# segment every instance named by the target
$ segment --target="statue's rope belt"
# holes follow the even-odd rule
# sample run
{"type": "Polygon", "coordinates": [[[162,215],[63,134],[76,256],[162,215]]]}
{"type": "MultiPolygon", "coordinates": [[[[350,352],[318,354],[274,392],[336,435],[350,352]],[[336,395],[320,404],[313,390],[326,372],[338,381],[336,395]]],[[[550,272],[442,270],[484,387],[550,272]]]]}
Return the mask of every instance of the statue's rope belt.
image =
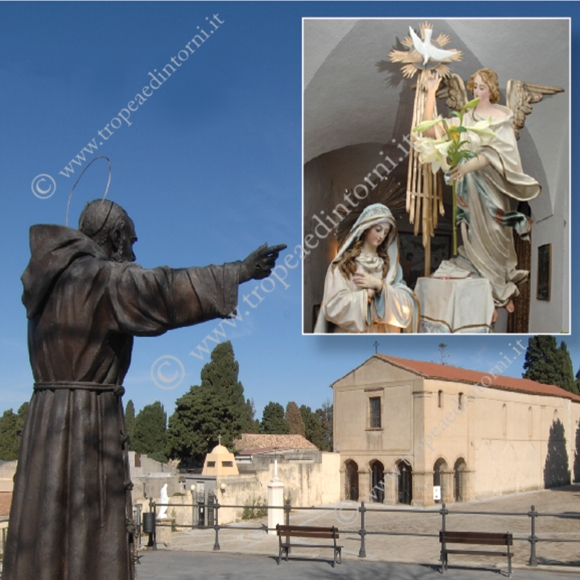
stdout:
{"type": "Polygon", "coordinates": [[[86,390],[98,393],[103,392],[112,392],[117,396],[121,396],[124,394],[125,390],[122,385],[108,384],[104,384],[89,382],[59,381],[57,382],[38,382],[34,384],[34,391],[53,390],[86,390]]]}

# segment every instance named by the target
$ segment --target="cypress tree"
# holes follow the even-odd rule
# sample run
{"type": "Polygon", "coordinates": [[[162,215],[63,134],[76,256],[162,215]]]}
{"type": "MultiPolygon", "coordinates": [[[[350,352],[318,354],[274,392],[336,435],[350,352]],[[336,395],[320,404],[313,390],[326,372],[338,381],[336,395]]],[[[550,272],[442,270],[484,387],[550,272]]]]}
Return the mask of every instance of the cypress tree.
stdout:
{"type": "Polygon", "coordinates": [[[563,340],[558,347],[556,338],[550,335],[530,337],[525,356],[523,377],[545,384],[555,385],[574,393],[578,392],[575,384],[571,358],[567,346],[563,340]]]}
{"type": "Polygon", "coordinates": [[[18,452],[23,428],[29,404],[26,402],[21,405],[16,414],[10,409],[4,412],[0,420],[0,460],[10,461],[18,459],[18,452]]]}
{"type": "Polygon", "coordinates": [[[560,363],[559,367],[560,373],[560,377],[558,385],[570,392],[578,394],[578,390],[575,381],[573,370],[573,366],[570,354],[566,342],[562,341],[558,350],[558,355],[560,359],[560,363]]]}
{"type": "Polygon", "coordinates": [[[306,439],[315,445],[322,451],[328,451],[329,449],[328,444],[320,418],[317,414],[312,411],[310,407],[303,405],[301,405],[300,410],[305,426],[305,435],[306,439]]]}
{"type": "Polygon", "coordinates": [[[167,418],[162,404],[158,400],[155,403],[145,406],[136,416],[134,428],[134,450],[139,453],[147,454],[150,457],[159,461],[166,461],[165,449],[166,445],[166,424],[167,418]]]}
{"type": "Polygon", "coordinates": [[[17,459],[19,442],[17,435],[17,425],[18,417],[11,409],[5,411],[0,419],[0,460],[11,461],[17,459]]]}
{"type": "Polygon", "coordinates": [[[129,436],[129,449],[134,451],[134,442],[135,414],[135,409],[133,401],[129,400],[126,405],[125,412],[125,421],[127,433],[129,436]]]}
{"type": "Polygon", "coordinates": [[[300,410],[295,402],[292,401],[287,404],[285,416],[286,421],[288,424],[290,434],[296,434],[300,435],[305,436],[305,423],[302,417],[300,410]]]}
{"type": "Polygon", "coordinates": [[[321,408],[317,409],[316,412],[321,424],[323,432],[327,450],[332,451],[333,447],[333,404],[327,401],[322,404],[321,408]]]}

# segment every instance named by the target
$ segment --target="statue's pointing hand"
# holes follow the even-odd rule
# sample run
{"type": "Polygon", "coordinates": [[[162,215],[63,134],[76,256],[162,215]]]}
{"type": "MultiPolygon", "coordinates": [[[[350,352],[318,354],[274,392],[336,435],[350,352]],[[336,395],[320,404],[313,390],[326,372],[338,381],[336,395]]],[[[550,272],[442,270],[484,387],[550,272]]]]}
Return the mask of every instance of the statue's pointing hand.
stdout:
{"type": "Polygon", "coordinates": [[[262,279],[268,277],[271,273],[280,252],[288,246],[284,244],[269,247],[266,243],[252,252],[242,263],[240,271],[240,282],[244,282],[253,279],[262,279]]]}

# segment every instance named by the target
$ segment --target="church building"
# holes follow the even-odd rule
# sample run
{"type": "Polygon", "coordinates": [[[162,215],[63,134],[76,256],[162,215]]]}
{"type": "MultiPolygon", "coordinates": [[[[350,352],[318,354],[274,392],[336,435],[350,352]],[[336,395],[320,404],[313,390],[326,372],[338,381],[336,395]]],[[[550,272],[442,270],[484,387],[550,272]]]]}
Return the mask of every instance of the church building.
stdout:
{"type": "Polygon", "coordinates": [[[458,502],[569,484],[573,480],[580,481],[580,397],[556,386],[541,384],[531,380],[503,376],[512,360],[505,354],[487,373],[436,363],[411,360],[377,354],[332,384],[334,399],[334,451],[340,454],[341,499],[363,500],[392,504],[400,503],[428,507],[437,501],[458,502]]]}

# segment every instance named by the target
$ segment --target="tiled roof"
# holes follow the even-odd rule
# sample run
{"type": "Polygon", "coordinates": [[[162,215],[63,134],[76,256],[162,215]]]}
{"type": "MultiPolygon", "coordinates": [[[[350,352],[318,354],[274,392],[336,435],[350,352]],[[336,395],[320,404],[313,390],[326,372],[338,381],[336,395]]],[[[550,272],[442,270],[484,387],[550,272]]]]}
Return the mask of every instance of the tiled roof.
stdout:
{"type": "Polygon", "coordinates": [[[251,450],[255,452],[258,450],[269,449],[273,450],[276,449],[280,450],[285,449],[312,449],[317,450],[316,446],[301,435],[281,435],[259,434],[242,434],[240,439],[234,441],[234,446],[237,451],[251,450]]]}
{"type": "Polygon", "coordinates": [[[492,370],[485,372],[466,369],[458,367],[430,362],[420,361],[378,354],[374,356],[395,366],[409,371],[428,379],[434,379],[473,384],[480,384],[498,389],[540,395],[552,396],[569,399],[576,402],[580,402],[580,396],[576,395],[557,386],[542,384],[531,380],[499,375],[500,369],[496,370],[495,379],[492,370]],[[488,377],[483,383],[484,377],[488,377]],[[492,382],[488,385],[490,378],[492,382]]]}

